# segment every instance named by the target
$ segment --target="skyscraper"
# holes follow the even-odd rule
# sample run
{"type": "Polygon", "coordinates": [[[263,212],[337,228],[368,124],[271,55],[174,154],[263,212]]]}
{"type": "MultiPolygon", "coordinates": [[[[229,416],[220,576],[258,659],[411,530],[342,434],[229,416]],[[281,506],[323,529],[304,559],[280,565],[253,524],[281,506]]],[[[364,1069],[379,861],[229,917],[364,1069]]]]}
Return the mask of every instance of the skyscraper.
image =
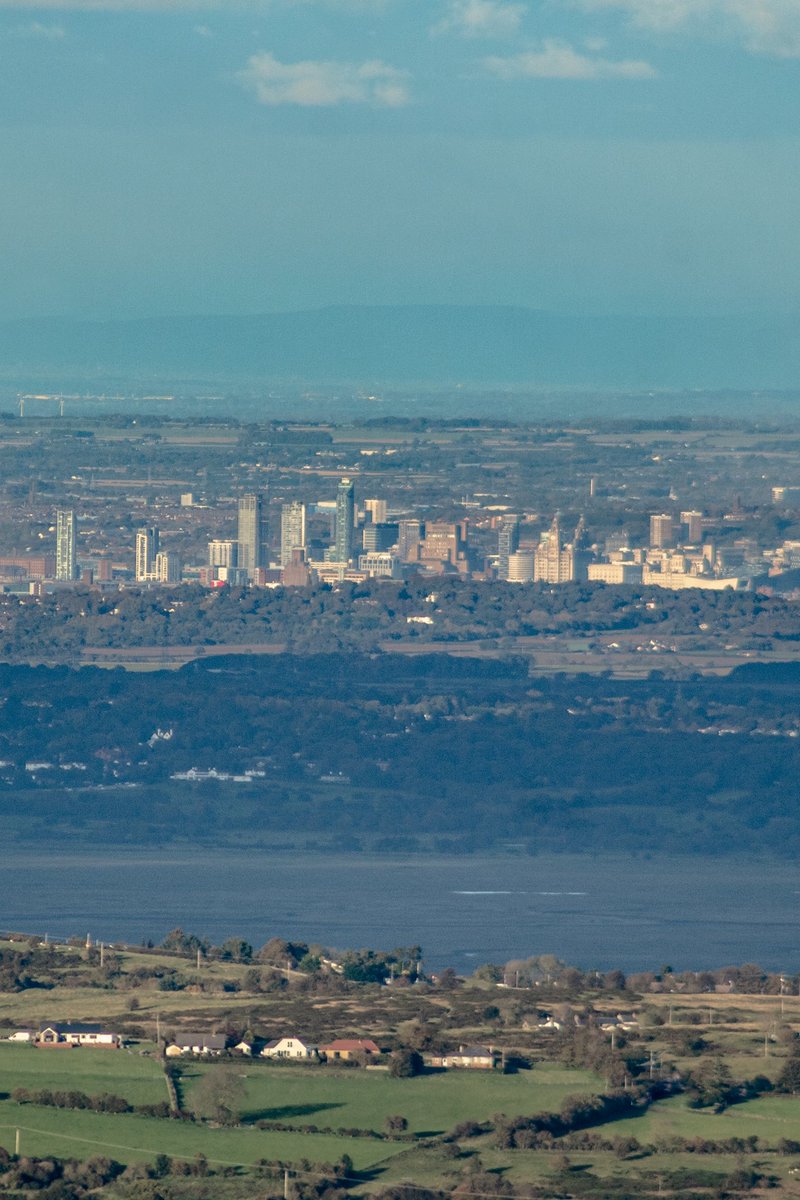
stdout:
{"type": "Polygon", "coordinates": [[[56,519],[56,580],[73,581],[77,578],[76,542],[77,536],[77,523],[74,511],[70,510],[57,510],[56,519]]]}
{"type": "Polygon", "coordinates": [[[509,580],[509,556],[516,553],[519,548],[519,515],[508,513],[501,516],[498,528],[498,575],[500,579],[509,580]]]}
{"type": "Polygon", "coordinates": [[[343,478],[338,486],[336,501],[335,538],[334,544],[335,562],[349,562],[353,557],[355,501],[354,496],[354,483],[348,478],[343,478]]]}
{"type": "Polygon", "coordinates": [[[159,548],[159,531],[157,527],[142,527],[137,531],[135,550],[135,576],[137,583],[155,579],[155,563],[159,548]]]}
{"type": "Polygon", "coordinates": [[[238,567],[247,571],[249,577],[264,564],[263,544],[265,539],[263,505],[263,497],[259,494],[247,494],[240,498],[238,504],[238,567]]]}
{"type": "Polygon", "coordinates": [[[675,545],[675,528],[673,518],[670,514],[663,513],[650,515],[650,546],[657,548],[671,547],[675,545]]]}
{"type": "Polygon", "coordinates": [[[306,508],[303,503],[296,501],[282,505],[281,513],[281,528],[280,563],[282,568],[292,564],[292,552],[297,549],[304,548],[306,543],[306,508]]]}

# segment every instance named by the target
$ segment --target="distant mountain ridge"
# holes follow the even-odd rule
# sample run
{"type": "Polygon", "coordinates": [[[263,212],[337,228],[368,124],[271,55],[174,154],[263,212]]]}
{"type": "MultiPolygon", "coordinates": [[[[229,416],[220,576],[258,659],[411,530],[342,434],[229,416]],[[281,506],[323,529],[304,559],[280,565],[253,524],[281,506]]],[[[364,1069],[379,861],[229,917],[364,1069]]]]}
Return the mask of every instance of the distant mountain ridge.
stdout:
{"type": "Polygon", "coordinates": [[[467,383],[604,388],[686,388],[789,389],[800,383],[800,317],[729,318],[563,315],[519,307],[487,306],[343,306],[251,316],[196,316],[100,321],[63,318],[25,319],[0,322],[0,370],[3,374],[64,371],[87,375],[136,373],[211,378],[445,384],[467,383]]]}

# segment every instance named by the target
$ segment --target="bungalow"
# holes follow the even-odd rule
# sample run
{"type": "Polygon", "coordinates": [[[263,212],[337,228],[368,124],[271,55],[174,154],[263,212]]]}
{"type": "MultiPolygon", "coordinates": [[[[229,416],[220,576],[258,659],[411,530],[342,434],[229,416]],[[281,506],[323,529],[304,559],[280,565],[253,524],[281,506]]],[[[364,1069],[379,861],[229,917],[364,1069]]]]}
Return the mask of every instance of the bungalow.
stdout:
{"type": "Polygon", "coordinates": [[[480,1069],[491,1070],[497,1065],[498,1056],[492,1047],[488,1048],[479,1045],[462,1046],[456,1051],[431,1057],[431,1065],[448,1069],[453,1068],[480,1069]]]}
{"type": "Polygon", "coordinates": [[[283,1037],[267,1042],[261,1051],[260,1057],[274,1059],[296,1059],[308,1060],[318,1058],[318,1048],[298,1037],[283,1037]]]}
{"type": "Polygon", "coordinates": [[[122,1043],[120,1035],[105,1029],[99,1024],[69,1023],[42,1025],[36,1035],[35,1044],[42,1047],[65,1046],[87,1046],[118,1049],[122,1043]]]}
{"type": "Polygon", "coordinates": [[[198,1033],[183,1033],[178,1035],[175,1041],[166,1047],[165,1054],[169,1057],[177,1057],[183,1055],[198,1055],[219,1056],[226,1050],[226,1039],[224,1035],[210,1035],[198,1033]]]}
{"type": "Polygon", "coordinates": [[[379,1057],[381,1050],[372,1039],[337,1039],[319,1048],[319,1052],[329,1060],[352,1061],[357,1061],[363,1058],[379,1057]]]}

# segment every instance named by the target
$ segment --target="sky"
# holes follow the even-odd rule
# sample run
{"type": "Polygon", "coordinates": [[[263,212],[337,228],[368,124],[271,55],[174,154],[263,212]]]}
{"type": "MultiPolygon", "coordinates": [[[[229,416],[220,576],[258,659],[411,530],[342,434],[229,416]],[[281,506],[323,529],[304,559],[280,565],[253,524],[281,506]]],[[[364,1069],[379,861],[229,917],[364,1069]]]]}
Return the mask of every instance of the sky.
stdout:
{"type": "Polygon", "coordinates": [[[341,304],[509,304],[566,313],[794,315],[800,305],[800,0],[97,0],[0,1],[0,318],[60,315],[105,319],[154,315],[269,312],[341,304]]]}

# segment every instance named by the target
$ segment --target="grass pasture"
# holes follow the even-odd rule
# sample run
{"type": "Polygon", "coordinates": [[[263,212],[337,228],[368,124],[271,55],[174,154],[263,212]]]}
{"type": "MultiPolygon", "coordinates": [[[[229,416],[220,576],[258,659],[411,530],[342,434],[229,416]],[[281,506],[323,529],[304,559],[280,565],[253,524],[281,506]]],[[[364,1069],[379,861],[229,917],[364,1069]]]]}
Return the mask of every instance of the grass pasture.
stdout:
{"type": "Polygon", "coordinates": [[[95,1155],[106,1155],[126,1164],[139,1161],[151,1161],[159,1153],[190,1160],[202,1152],[212,1164],[248,1167],[262,1158],[297,1162],[305,1158],[315,1162],[334,1162],[347,1152],[360,1172],[373,1169],[382,1161],[403,1150],[403,1144],[286,1132],[263,1132],[254,1127],[226,1129],[176,1121],[148,1118],[132,1114],[110,1115],[78,1110],[64,1110],[0,1101],[0,1145],[13,1152],[16,1128],[21,1129],[21,1150],[23,1154],[83,1158],[95,1155]]]}
{"type": "MultiPolygon", "coordinates": [[[[396,1079],[383,1072],[333,1071],[324,1067],[272,1067],[254,1063],[241,1067],[246,1079],[245,1121],[270,1120],[299,1125],[312,1124],[322,1128],[355,1128],[382,1131],[387,1116],[397,1114],[406,1117],[410,1131],[419,1135],[442,1134],[464,1120],[482,1121],[499,1112],[515,1115],[558,1110],[566,1096],[602,1090],[602,1080],[591,1073],[547,1064],[513,1075],[476,1071],[433,1073],[410,1079],[396,1079]]],[[[192,1107],[192,1087],[203,1072],[216,1068],[194,1063],[183,1071],[183,1092],[187,1106],[192,1107]]]]}
{"type": "Polygon", "coordinates": [[[160,1103],[168,1098],[163,1072],[157,1060],[133,1052],[86,1048],[70,1050],[36,1049],[28,1045],[12,1045],[0,1043],[0,1092],[7,1093],[20,1086],[30,1089],[77,1090],[92,1095],[107,1091],[122,1096],[131,1104],[160,1103]]]}
{"type": "Polygon", "coordinates": [[[642,1116],[615,1122],[612,1131],[620,1136],[636,1136],[640,1141],[653,1142],[672,1137],[692,1138],[697,1137],[720,1141],[729,1138],[745,1138],[756,1135],[763,1141],[774,1144],[783,1138],[796,1140],[800,1131],[800,1096],[766,1095],[745,1103],[731,1106],[719,1114],[710,1109],[690,1109],[684,1096],[678,1096],[656,1103],[642,1116]]]}

